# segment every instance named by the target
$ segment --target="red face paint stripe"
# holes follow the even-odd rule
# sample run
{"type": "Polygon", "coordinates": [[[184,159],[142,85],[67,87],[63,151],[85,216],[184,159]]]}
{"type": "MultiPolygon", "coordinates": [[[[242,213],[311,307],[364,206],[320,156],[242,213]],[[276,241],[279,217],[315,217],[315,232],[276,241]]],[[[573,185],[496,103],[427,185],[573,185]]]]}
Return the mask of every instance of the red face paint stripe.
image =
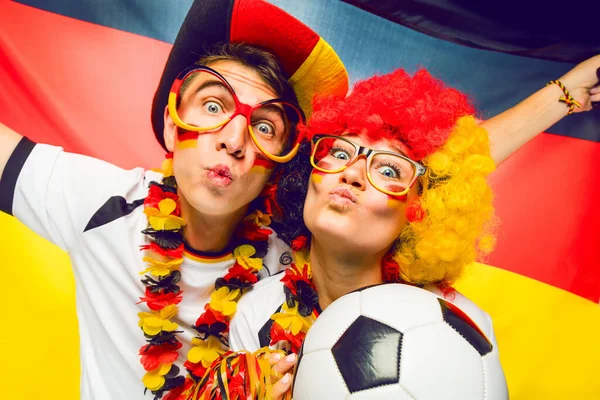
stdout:
{"type": "Polygon", "coordinates": [[[195,140],[199,137],[199,133],[197,132],[187,132],[178,135],[178,140],[180,141],[195,140]]]}

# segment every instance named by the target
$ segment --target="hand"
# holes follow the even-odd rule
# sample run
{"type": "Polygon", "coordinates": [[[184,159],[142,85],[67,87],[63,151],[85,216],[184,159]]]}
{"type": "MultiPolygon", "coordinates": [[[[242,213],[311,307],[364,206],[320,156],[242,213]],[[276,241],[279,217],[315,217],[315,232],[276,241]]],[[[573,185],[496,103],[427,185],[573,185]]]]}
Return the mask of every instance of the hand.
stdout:
{"type": "Polygon", "coordinates": [[[600,54],[582,62],[564,75],[560,79],[575,100],[579,102],[582,107],[575,107],[574,112],[582,112],[592,110],[592,102],[600,102],[600,86],[598,86],[600,78],[599,74],[600,64],[600,54]]]}
{"type": "Polygon", "coordinates": [[[276,381],[272,388],[272,400],[282,400],[287,392],[291,389],[292,381],[292,373],[288,372],[296,365],[297,359],[296,354],[292,353],[284,357],[281,353],[277,352],[278,353],[272,353],[269,358],[269,362],[271,366],[272,376],[272,381],[276,381]],[[277,380],[280,376],[282,378],[277,380]]]}

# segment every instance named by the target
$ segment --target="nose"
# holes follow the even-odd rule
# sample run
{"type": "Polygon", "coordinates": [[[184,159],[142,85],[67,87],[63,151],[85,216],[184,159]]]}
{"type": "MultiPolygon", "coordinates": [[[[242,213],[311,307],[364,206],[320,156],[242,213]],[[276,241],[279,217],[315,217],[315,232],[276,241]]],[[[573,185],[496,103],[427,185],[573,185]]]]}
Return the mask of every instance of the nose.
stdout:
{"type": "Polygon", "coordinates": [[[340,172],[340,182],[346,184],[350,185],[360,190],[365,190],[366,186],[366,165],[367,161],[365,155],[360,155],[352,162],[348,165],[346,169],[340,172]]]}
{"type": "Polygon", "coordinates": [[[227,153],[237,158],[242,158],[245,154],[246,146],[246,142],[248,134],[247,121],[246,117],[242,115],[237,115],[224,126],[220,130],[217,135],[218,139],[216,144],[217,150],[225,149],[227,153]]]}

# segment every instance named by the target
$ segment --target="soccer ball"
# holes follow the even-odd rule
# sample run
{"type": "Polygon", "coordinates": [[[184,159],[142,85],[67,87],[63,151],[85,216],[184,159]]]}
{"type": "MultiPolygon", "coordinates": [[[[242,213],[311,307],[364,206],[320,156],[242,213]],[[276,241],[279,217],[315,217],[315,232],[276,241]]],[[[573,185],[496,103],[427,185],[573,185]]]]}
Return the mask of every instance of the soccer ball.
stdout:
{"type": "Polygon", "coordinates": [[[508,398],[506,382],[499,360],[497,351],[481,329],[457,306],[429,291],[404,284],[384,284],[363,289],[344,296],[334,302],[322,313],[308,332],[300,352],[293,388],[293,400],[336,399],[445,399],[481,399],[492,400],[508,398]]]}

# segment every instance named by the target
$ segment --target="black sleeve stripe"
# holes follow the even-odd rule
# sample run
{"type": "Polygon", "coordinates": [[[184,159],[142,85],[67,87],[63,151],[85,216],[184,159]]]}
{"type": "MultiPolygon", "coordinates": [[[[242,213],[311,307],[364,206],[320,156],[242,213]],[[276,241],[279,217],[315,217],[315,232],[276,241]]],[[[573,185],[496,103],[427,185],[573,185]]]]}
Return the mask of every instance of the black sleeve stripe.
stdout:
{"type": "Polygon", "coordinates": [[[23,137],[13,151],[7,162],[0,180],[0,210],[8,214],[13,215],[13,203],[17,180],[24,165],[35,145],[35,143],[27,138],[23,137]]]}
{"type": "MultiPolygon", "coordinates": [[[[260,346],[263,347],[267,347],[269,346],[271,341],[270,332],[272,326],[274,322],[275,321],[270,318],[269,319],[261,328],[258,333],[258,337],[260,346]]],[[[283,311],[282,310],[282,306],[284,305],[280,305],[275,312],[275,313],[283,311]]]]}
{"type": "Polygon", "coordinates": [[[131,203],[127,203],[126,199],[120,196],[113,196],[107,200],[104,204],[92,217],[85,228],[84,232],[101,226],[109,223],[117,219],[128,215],[138,207],[144,203],[144,199],[135,200],[131,203]]]}

